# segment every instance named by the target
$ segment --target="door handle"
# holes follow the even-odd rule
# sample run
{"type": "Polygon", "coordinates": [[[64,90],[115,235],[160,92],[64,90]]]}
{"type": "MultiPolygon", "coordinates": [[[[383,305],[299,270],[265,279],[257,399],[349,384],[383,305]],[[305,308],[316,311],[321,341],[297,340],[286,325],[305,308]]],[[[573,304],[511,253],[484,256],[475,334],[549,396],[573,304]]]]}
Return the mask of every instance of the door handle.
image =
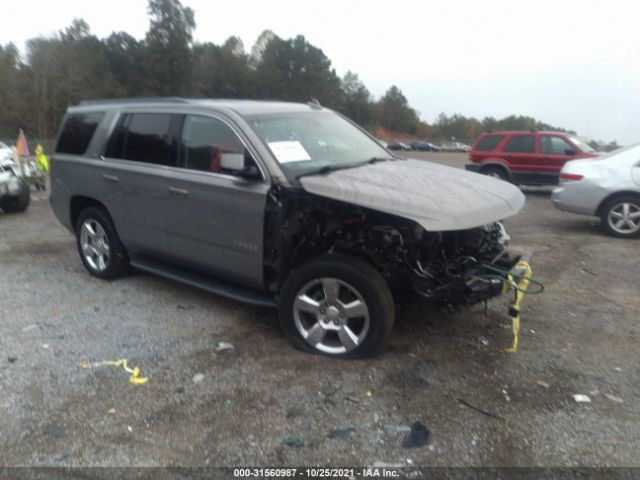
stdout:
{"type": "Polygon", "coordinates": [[[188,190],[170,186],[169,185],[168,189],[171,194],[175,196],[180,196],[185,197],[189,195],[189,191],[188,190]]]}
{"type": "Polygon", "coordinates": [[[113,175],[103,174],[102,177],[104,180],[115,183],[119,182],[119,178],[113,175]]]}

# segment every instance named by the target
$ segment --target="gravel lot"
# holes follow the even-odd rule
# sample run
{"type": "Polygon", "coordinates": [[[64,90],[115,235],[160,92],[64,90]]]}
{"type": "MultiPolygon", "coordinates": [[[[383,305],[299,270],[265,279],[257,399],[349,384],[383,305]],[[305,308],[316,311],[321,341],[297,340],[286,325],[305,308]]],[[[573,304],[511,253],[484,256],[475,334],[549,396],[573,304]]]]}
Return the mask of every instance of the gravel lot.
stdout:
{"type": "MultiPolygon", "coordinates": [[[[69,466],[331,465],[335,466],[389,464],[449,466],[638,466],[640,462],[640,356],[638,240],[619,240],[603,235],[595,219],[559,212],[552,207],[548,188],[530,188],[523,212],[505,222],[515,247],[535,250],[532,268],[548,289],[543,295],[525,297],[520,348],[514,355],[499,351],[512,342],[507,297],[490,302],[486,318],[482,306],[452,314],[421,308],[400,310],[389,347],[380,357],[365,361],[337,361],[297,352],[281,335],[275,312],[257,310],[163,279],[140,273],[110,283],[90,277],[77,256],[73,236],[57,222],[43,193],[36,193],[27,213],[0,217],[0,465],[69,466]],[[151,380],[145,385],[130,385],[125,371],[112,367],[80,368],[80,362],[126,358],[151,380]],[[425,448],[405,449],[401,444],[408,427],[418,420],[429,428],[432,438],[425,448]],[[297,436],[305,446],[286,446],[285,436],[297,436]],[[592,403],[576,403],[573,394],[586,394],[592,403]],[[215,351],[219,341],[233,344],[233,350],[215,351]],[[489,416],[465,406],[460,400],[496,416],[489,416]]],[[[415,154],[459,167],[464,164],[464,154],[415,154]]]]}

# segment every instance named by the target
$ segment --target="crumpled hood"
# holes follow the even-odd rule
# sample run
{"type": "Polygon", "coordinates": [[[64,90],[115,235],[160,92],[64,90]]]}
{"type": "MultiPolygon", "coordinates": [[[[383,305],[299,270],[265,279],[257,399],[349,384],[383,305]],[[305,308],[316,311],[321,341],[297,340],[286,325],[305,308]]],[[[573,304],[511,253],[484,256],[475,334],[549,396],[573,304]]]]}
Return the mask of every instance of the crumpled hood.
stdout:
{"type": "Polygon", "coordinates": [[[429,231],[443,231],[468,229],[488,224],[516,214],[524,205],[525,197],[517,187],[507,182],[479,174],[422,160],[409,159],[383,162],[329,173],[300,177],[304,189],[311,193],[414,220],[429,231]]]}

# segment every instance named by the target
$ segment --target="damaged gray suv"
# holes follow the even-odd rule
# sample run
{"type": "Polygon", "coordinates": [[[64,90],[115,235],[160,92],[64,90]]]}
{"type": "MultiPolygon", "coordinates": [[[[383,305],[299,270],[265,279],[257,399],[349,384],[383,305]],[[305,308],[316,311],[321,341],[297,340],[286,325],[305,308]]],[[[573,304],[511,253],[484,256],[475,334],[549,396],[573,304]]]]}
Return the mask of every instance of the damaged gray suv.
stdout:
{"type": "Polygon", "coordinates": [[[237,300],[261,306],[277,306],[283,330],[294,343],[305,350],[335,357],[354,358],[372,355],[381,350],[394,325],[394,302],[420,299],[448,308],[473,304],[501,294],[502,282],[483,275],[488,265],[510,270],[519,258],[505,251],[506,233],[500,221],[519,212],[525,201],[520,190],[507,182],[419,160],[396,158],[363,130],[340,115],[316,104],[229,100],[144,99],[84,102],[68,109],[59,132],[51,167],[52,184],[51,203],[56,216],[76,236],[78,253],[89,274],[109,280],[126,274],[131,267],[163,276],[237,300]]]}

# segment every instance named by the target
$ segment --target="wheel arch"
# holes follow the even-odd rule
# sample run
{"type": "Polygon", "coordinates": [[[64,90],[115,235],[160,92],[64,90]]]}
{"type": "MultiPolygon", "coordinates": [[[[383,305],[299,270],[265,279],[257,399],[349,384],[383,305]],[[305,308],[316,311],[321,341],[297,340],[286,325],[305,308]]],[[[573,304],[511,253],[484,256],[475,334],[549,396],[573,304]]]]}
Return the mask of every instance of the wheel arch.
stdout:
{"type": "Polygon", "coordinates": [[[617,198],[628,196],[636,197],[640,202],[640,192],[632,190],[621,190],[623,191],[618,191],[610,194],[603,199],[598,206],[596,210],[596,216],[601,216],[604,208],[608,203],[617,198]]]}
{"type": "Polygon", "coordinates": [[[506,174],[507,178],[512,179],[512,174],[511,170],[506,163],[498,159],[488,159],[481,162],[480,165],[479,172],[482,173],[489,168],[499,168],[503,170],[506,174]]]}
{"type": "Polygon", "coordinates": [[[79,195],[73,196],[70,201],[70,215],[71,227],[75,230],[78,218],[81,212],[86,208],[91,206],[100,208],[105,211],[106,214],[110,216],[106,207],[103,203],[91,197],[79,195]]]}

